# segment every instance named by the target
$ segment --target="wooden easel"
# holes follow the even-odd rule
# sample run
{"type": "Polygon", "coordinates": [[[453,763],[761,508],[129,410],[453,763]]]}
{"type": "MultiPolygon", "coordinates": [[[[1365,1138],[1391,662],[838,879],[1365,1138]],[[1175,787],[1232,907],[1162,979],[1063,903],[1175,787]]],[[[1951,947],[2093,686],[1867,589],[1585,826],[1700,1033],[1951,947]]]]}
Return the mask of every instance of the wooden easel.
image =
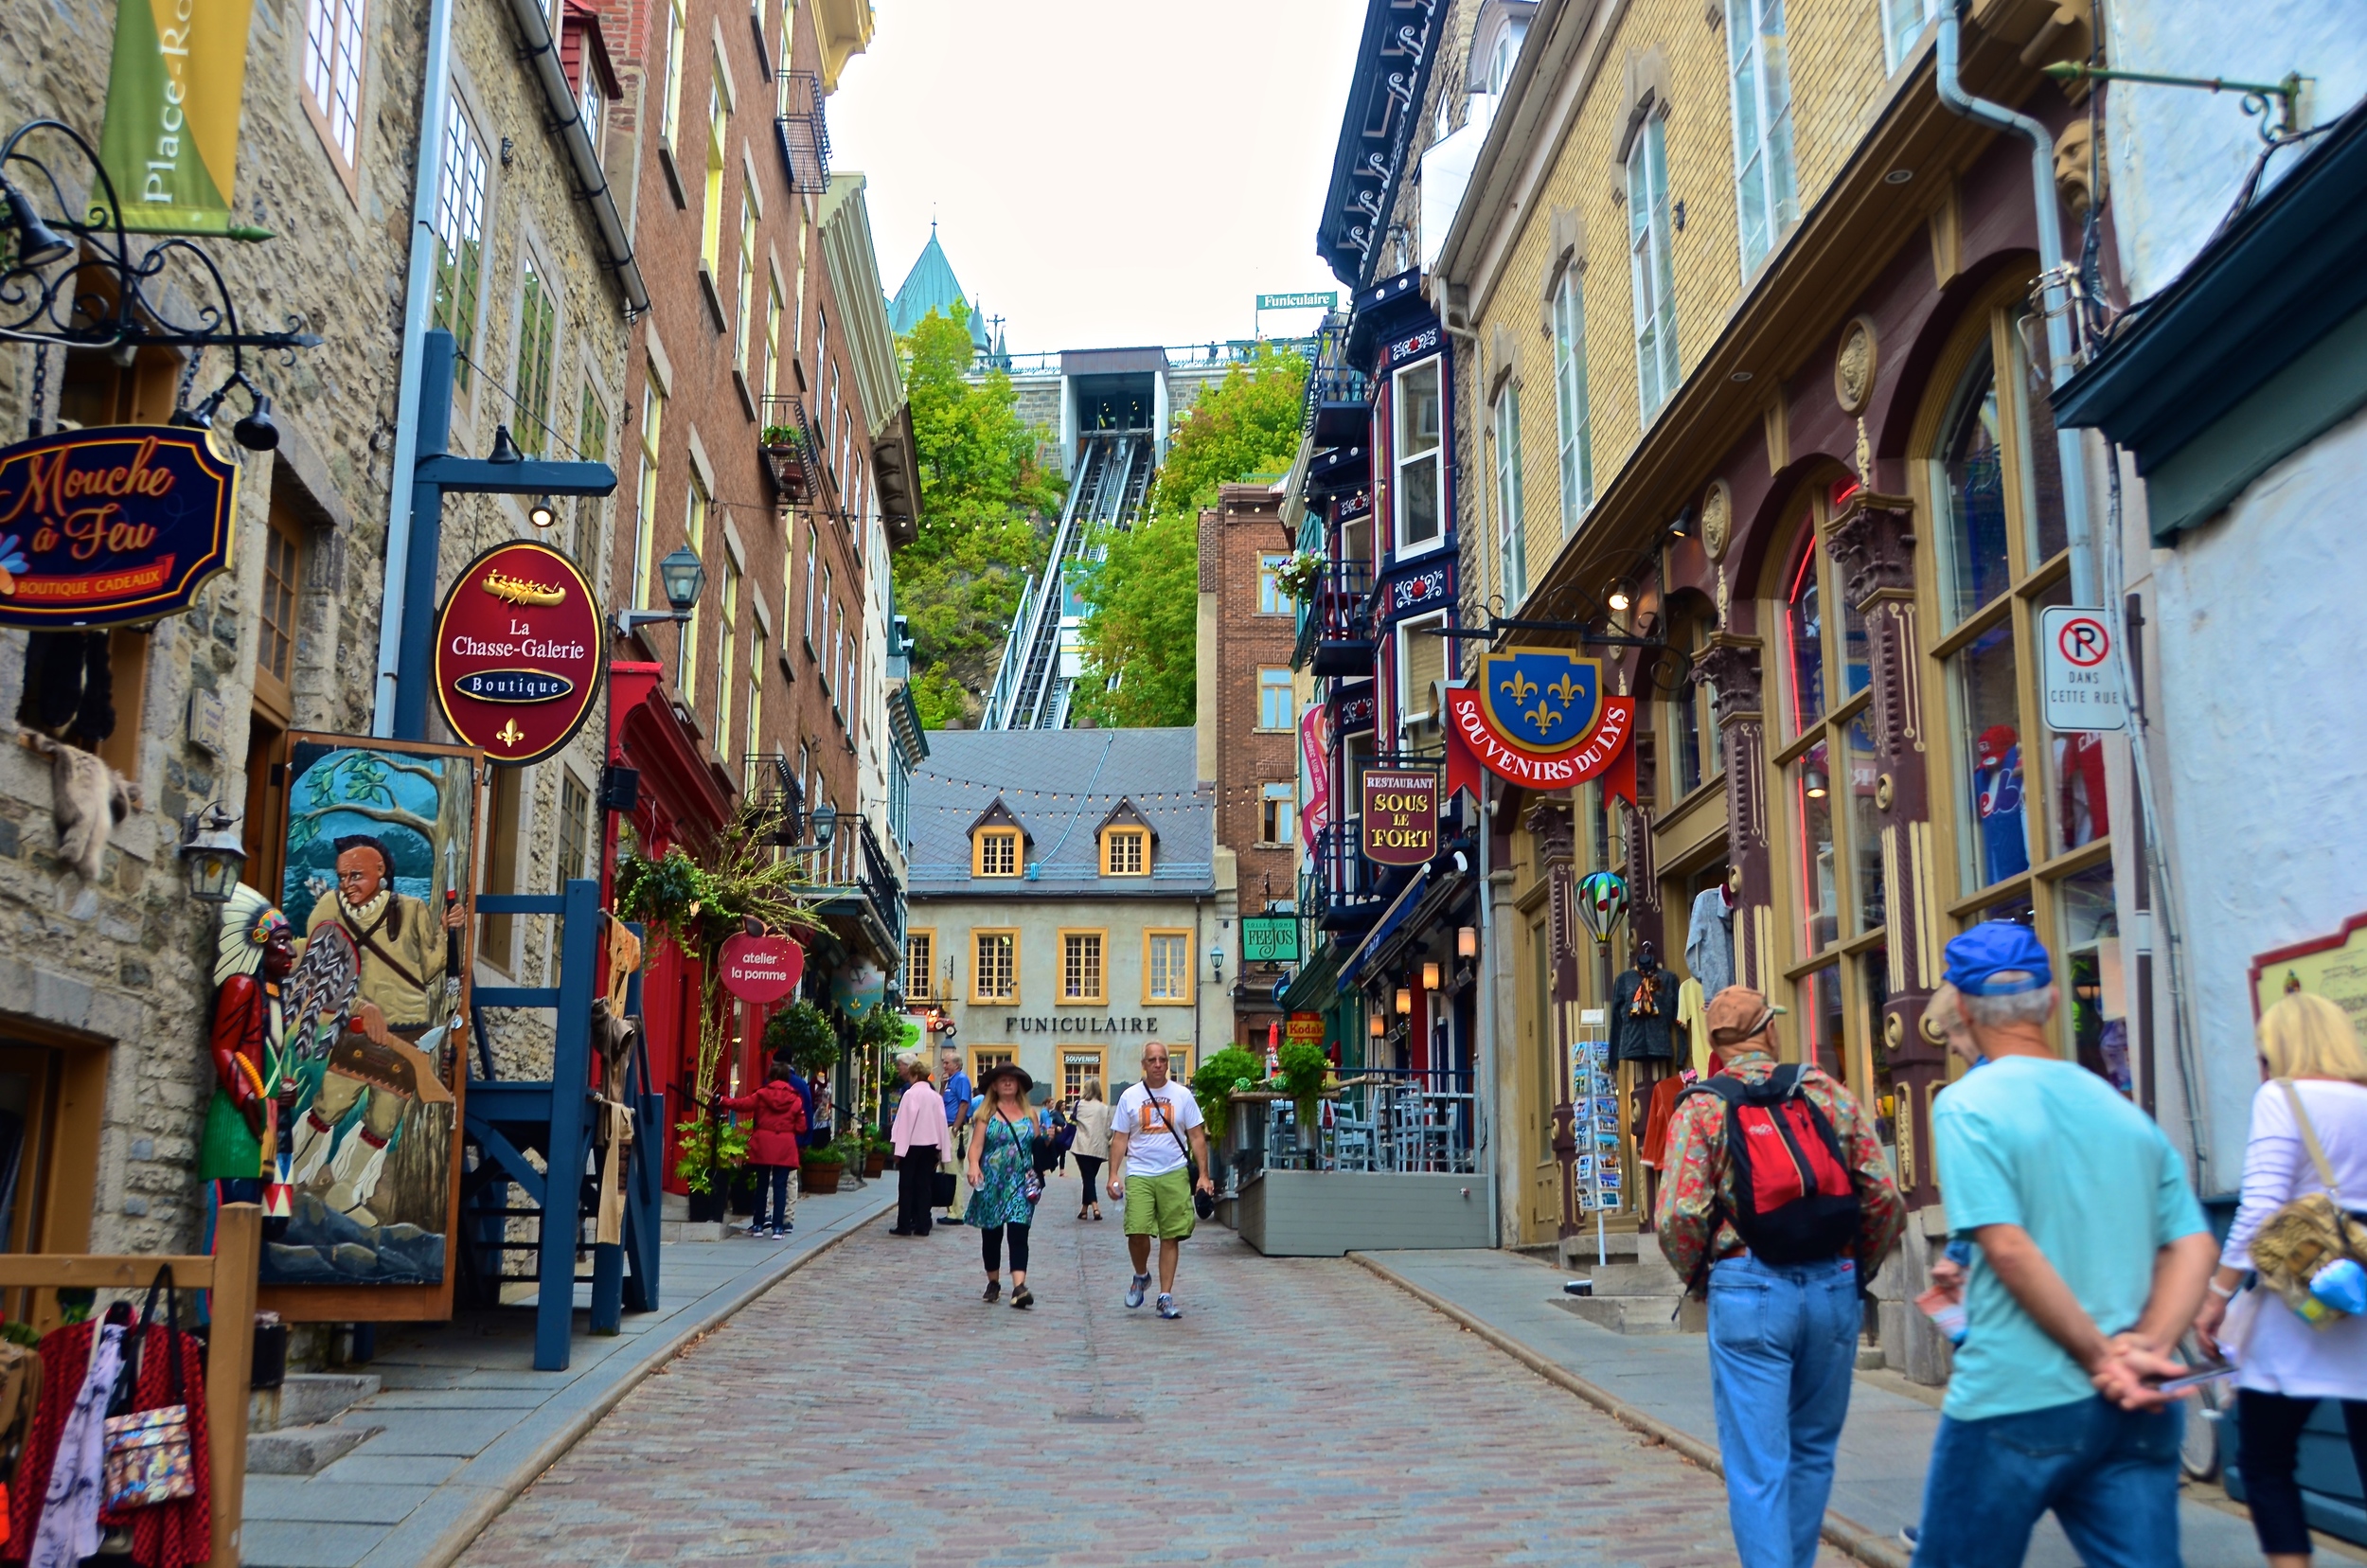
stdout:
{"type": "Polygon", "coordinates": [[[0,1288],[80,1288],[146,1290],[162,1268],[170,1267],[176,1286],[211,1291],[210,1317],[216,1328],[206,1344],[205,1381],[212,1534],[211,1568],[240,1568],[254,1318],[260,1248],[260,1208],[253,1203],[233,1203],[221,1206],[216,1222],[216,1253],[212,1256],[0,1254],[0,1288]]]}

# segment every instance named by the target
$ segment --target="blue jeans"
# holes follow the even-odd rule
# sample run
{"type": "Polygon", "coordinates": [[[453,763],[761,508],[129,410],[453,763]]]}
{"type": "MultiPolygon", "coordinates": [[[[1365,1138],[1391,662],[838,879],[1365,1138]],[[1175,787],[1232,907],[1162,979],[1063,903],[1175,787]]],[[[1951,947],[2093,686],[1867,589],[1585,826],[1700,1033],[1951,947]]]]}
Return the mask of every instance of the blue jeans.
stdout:
{"type": "Polygon", "coordinates": [[[1862,1320],[1855,1264],[1848,1257],[1791,1266],[1771,1265],[1747,1255],[1716,1262],[1708,1281],[1708,1337],[1716,1412],[1733,1532],[1742,1568],[1812,1568],[1851,1388],[1862,1320]]]}
{"type": "Polygon", "coordinates": [[[757,1201],[752,1226],[767,1226],[767,1200],[769,1194],[771,1218],[768,1228],[778,1230],[788,1226],[793,1217],[792,1192],[799,1176],[799,1167],[791,1166],[761,1166],[754,1167],[756,1172],[757,1201]]]}
{"type": "Polygon", "coordinates": [[[2183,1410],[2175,1404],[2161,1412],[2127,1412],[2100,1398],[1984,1420],[1942,1419],[1928,1472],[1913,1568],[2011,1568],[2021,1563],[2038,1516],[2051,1508],[2087,1568],[2148,1568],[2179,1562],[2178,1482],[2183,1410]]]}

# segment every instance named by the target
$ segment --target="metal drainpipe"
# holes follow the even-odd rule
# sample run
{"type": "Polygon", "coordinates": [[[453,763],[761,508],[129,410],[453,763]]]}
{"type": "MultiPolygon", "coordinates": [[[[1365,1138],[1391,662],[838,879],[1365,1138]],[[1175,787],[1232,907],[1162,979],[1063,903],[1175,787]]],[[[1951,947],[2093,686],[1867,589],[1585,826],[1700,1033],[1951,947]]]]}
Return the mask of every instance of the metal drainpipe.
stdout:
{"type": "Polygon", "coordinates": [[[1480,990],[1476,1014],[1479,1048],[1473,1053],[1480,1110],[1480,1142],[1486,1152],[1485,1185],[1491,1249],[1504,1245],[1500,1230],[1500,1174],[1496,1168],[1496,1058],[1494,1029],[1494,980],[1495,952],[1491,915],[1490,846],[1494,808],[1485,799],[1489,788],[1483,774],[1477,804],[1480,948],[1478,980],[1480,990]]]}
{"type": "MultiPolygon", "coordinates": [[[[2059,386],[2071,374],[2070,298],[2057,270],[2065,260],[2053,172],[2053,137],[2039,121],[1995,102],[1968,96],[1959,82],[1960,0],[1947,0],[1938,23],[1936,85],[1940,100],[1951,111],[1984,124],[2020,134],[2031,142],[2033,191],[2038,250],[2047,281],[2043,293],[2051,385],[2059,386]]],[[[2101,607],[2100,581],[2091,521],[2084,443],[2077,430],[2056,428],[2073,602],[2081,607],[2101,607]]]]}
{"type": "Polygon", "coordinates": [[[379,738],[391,737],[411,536],[413,477],[420,402],[422,345],[432,306],[435,250],[434,221],[440,151],[450,90],[450,52],[454,0],[431,0],[414,179],[414,216],[407,281],[377,664],[377,681],[371,734],[379,738]]]}

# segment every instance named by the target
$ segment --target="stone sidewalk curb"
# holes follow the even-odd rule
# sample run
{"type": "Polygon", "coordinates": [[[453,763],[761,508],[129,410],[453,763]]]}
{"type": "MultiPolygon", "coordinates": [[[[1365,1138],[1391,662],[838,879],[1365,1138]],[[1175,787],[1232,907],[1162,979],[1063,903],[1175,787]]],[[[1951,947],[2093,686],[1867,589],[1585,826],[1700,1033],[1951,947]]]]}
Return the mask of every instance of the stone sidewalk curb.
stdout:
{"type": "Polygon", "coordinates": [[[463,1555],[493,1520],[643,1381],[674,1360],[685,1347],[725,1322],[779,1283],[893,1211],[892,1206],[851,1223],[843,1231],[734,1291],[698,1317],[686,1321],[596,1399],[573,1411],[494,1487],[466,1488],[478,1493],[410,1560],[419,1568],[447,1568],[463,1555]]]}
{"type": "MultiPolygon", "coordinates": [[[[1717,1448],[1628,1403],[1601,1387],[1568,1371],[1523,1344],[1366,1255],[1351,1252],[1346,1258],[1453,1321],[1551,1382],[1589,1402],[1624,1425],[1668,1447],[1691,1462],[1723,1478],[1722,1460],[1717,1448]]],[[[1872,1568],[1910,1568],[1910,1558],[1902,1544],[1828,1508],[1822,1530],[1823,1540],[1872,1568]]]]}

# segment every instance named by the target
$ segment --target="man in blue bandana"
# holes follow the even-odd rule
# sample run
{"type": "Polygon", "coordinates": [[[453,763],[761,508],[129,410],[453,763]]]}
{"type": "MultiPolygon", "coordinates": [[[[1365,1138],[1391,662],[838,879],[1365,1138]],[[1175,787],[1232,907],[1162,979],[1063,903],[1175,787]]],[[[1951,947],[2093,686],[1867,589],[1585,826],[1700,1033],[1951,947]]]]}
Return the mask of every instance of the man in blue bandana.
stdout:
{"type": "Polygon", "coordinates": [[[2057,1003],[2048,953],[2025,925],[1986,920],[1948,945],[1946,976],[1961,998],[1964,1020],[1986,1065],[1951,1085],[1935,1100],[1932,1120],[1938,1179],[1952,1234],[1976,1241],[1967,1295],[1969,1332],[1955,1360],[1927,1478],[1914,1568],[1970,1568],[2020,1563],[2038,1516],[2052,1508],[2084,1562],[2132,1565],[2179,1562],[2177,1503],[2181,1409],[2151,1384],[2183,1370],[2166,1355],[2193,1321],[2217,1252],[2176,1153],[2159,1128],[2107,1081],[2059,1053],[2047,1028],[2057,1003]]]}

